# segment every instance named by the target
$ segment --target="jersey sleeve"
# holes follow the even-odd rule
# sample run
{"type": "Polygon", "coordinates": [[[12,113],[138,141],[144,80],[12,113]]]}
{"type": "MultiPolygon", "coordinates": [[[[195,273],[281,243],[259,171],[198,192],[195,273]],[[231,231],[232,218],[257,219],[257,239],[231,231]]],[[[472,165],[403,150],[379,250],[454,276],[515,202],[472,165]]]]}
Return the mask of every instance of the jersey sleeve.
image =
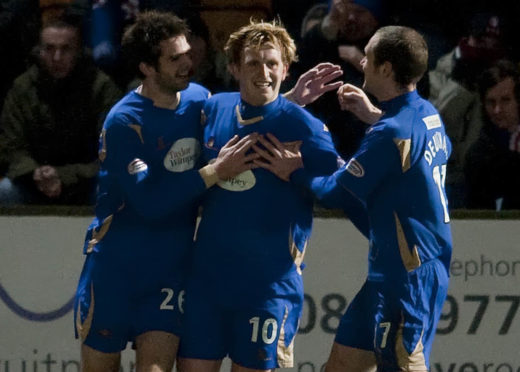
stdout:
{"type": "Polygon", "coordinates": [[[317,177],[313,177],[303,168],[293,173],[291,177],[292,182],[301,186],[310,191],[323,207],[333,209],[341,209],[354,225],[367,239],[369,235],[369,221],[365,203],[353,195],[350,191],[346,189],[337,182],[336,175],[343,171],[339,170],[331,176],[317,177]]]}
{"type": "Polygon", "coordinates": [[[366,202],[367,198],[381,183],[384,179],[394,172],[401,171],[401,161],[392,130],[382,125],[368,132],[362,141],[358,150],[342,169],[335,176],[338,183],[349,191],[361,201],[366,202]]]}
{"type": "Polygon", "coordinates": [[[308,173],[315,176],[329,175],[335,172],[338,168],[340,159],[335,149],[329,132],[324,129],[326,127],[319,121],[314,121],[310,127],[311,130],[307,138],[304,138],[300,151],[301,151],[304,166],[308,173]]]}
{"type": "Polygon", "coordinates": [[[124,202],[132,205],[139,214],[146,218],[160,218],[180,207],[193,202],[206,190],[206,185],[198,169],[193,169],[182,172],[159,172],[159,169],[154,169],[154,164],[147,164],[139,126],[126,125],[119,122],[112,122],[103,133],[101,153],[105,153],[102,170],[116,179],[119,186],[123,192],[124,202]]]}
{"type": "Polygon", "coordinates": [[[329,208],[342,208],[361,233],[368,237],[369,222],[365,205],[368,197],[388,175],[400,168],[400,163],[398,151],[393,139],[393,131],[381,125],[368,132],[354,156],[343,166],[330,176],[318,177],[307,169],[295,172],[291,178],[292,181],[309,189],[322,205],[329,208]]]}
{"type": "MultiPolygon", "coordinates": [[[[304,169],[301,173],[300,182],[294,182],[311,191],[315,198],[323,207],[334,209],[338,208],[343,210],[344,212],[363,235],[368,236],[368,218],[364,203],[343,187],[337,183],[334,175],[338,170],[343,161],[338,155],[335,149],[330,135],[321,122],[316,121],[311,128],[312,132],[308,139],[304,140],[302,146],[301,151],[304,164],[304,169]]],[[[297,175],[294,179],[298,179],[297,175]]]]}

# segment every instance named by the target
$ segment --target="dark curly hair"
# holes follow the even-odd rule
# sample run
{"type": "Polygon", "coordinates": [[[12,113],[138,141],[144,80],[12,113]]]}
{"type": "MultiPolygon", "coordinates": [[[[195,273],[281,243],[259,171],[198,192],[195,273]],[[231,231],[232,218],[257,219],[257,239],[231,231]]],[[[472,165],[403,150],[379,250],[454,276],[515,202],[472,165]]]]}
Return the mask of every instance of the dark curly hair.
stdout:
{"type": "Polygon", "coordinates": [[[141,61],[157,68],[161,50],[160,43],[163,41],[179,35],[188,35],[190,31],[185,21],[170,12],[147,11],[138,15],[136,21],[125,31],[122,41],[122,54],[124,59],[127,63],[130,70],[136,73],[139,77],[144,78],[143,74],[139,69],[139,65],[141,61]]]}

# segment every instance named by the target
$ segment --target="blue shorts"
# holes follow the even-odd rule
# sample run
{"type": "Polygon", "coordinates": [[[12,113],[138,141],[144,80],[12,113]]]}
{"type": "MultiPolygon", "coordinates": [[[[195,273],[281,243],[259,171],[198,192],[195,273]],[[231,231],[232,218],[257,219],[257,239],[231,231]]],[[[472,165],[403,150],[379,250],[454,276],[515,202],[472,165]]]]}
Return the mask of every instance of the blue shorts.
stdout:
{"type": "Polygon", "coordinates": [[[185,329],[180,343],[179,356],[186,358],[216,360],[229,356],[234,363],[247,368],[258,369],[289,368],[293,366],[293,347],[303,306],[303,281],[299,274],[292,277],[259,287],[253,285],[247,289],[232,291],[245,283],[238,283],[229,291],[229,283],[220,285],[198,279],[191,280],[187,288],[185,323],[185,329]]]}
{"type": "Polygon", "coordinates": [[[444,265],[440,261],[434,260],[425,263],[414,271],[408,274],[408,282],[401,283],[366,281],[361,289],[351,303],[341,320],[335,340],[339,344],[351,347],[375,352],[379,370],[386,371],[411,370],[429,370],[429,358],[437,325],[447,293],[449,279],[444,265]]]}
{"type": "Polygon", "coordinates": [[[76,337],[81,338],[82,342],[96,350],[109,353],[124,350],[128,342],[134,341],[136,336],[148,331],[163,331],[180,336],[182,328],[183,299],[184,295],[183,287],[184,283],[183,276],[175,272],[171,261],[157,257],[124,258],[92,251],[87,257],[81,274],[76,296],[74,313],[76,337]]]}

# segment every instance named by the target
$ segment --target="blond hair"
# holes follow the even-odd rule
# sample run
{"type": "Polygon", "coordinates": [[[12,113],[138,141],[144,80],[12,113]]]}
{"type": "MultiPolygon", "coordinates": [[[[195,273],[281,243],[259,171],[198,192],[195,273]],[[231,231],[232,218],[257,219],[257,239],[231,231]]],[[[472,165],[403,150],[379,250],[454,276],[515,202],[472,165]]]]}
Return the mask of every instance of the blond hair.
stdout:
{"type": "Polygon", "coordinates": [[[230,64],[239,65],[243,50],[247,47],[258,49],[268,42],[280,48],[283,63],[289,65],[293,62],[297,62],[296,47],[294,41],[286,30],[279,21],[268,22],[251,20],[249,24],[241,28],[230,35],[224,49],[227,57],[230,64]]]}

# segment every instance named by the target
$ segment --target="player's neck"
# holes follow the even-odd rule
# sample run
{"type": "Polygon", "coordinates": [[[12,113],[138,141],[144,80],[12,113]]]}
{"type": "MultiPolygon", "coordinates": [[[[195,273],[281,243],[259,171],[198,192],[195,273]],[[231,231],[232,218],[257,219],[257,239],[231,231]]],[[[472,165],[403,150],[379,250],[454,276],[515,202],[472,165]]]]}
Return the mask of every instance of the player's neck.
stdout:
{"type": "Polygon", "coordinates": [[[395,83],[392,84],[389,84],[385,87],[380,89],[375,95],[379,102],[389,101],[404,94],[411,92],[416,89],[416,84],[409,84],[403,87],[395,83]]]}
{"type": "Polygon", "coordinates": [[[153,85],[143,83],[135,90],[140,94],[145,97],[151,99],[156,107],[168,109],[175,109],[178,105],[180,101],[180,91],[169,93],[171,92],[165,92],[157,87],[153,85]]]}

